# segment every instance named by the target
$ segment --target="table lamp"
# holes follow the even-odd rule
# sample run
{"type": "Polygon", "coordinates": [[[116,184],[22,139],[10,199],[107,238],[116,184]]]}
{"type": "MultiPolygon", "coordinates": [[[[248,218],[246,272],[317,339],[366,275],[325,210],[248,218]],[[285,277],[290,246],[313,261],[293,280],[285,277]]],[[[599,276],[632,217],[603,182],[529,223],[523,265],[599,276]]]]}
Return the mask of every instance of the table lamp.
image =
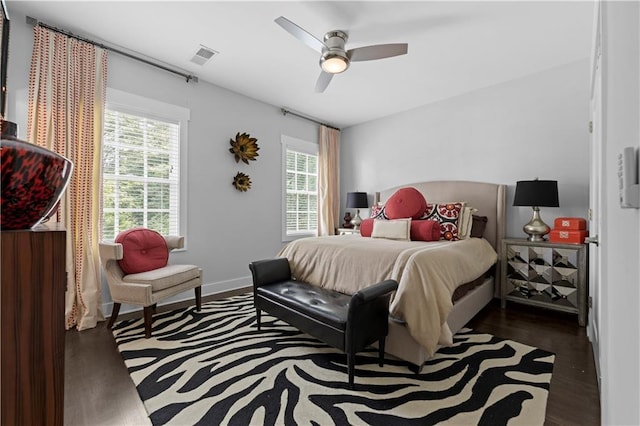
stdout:
{"type": "Polygon", "coordinates": [[[544,241],[544,236],[550,232],[550,227],[541,219],[539,207],[559,207],[557,181],[549,180],[536,180],[526,181],[518,181],[516,187],[513,206],[530,206],[533,210],[533,215],[530,221],[523,228],[524,232],[529,235],[528,240],[534,242],[544,241]]]}
{"type": "Polygon", "coordinates": [[[354,226],[354,230],[359,230],[362,220],[359,214],[359,208],[368,208],[368,198],[366,192],[347,192],[347,199],[346,208],[353,208],[357,209],[356,214],[352,221],[354,226]]]}

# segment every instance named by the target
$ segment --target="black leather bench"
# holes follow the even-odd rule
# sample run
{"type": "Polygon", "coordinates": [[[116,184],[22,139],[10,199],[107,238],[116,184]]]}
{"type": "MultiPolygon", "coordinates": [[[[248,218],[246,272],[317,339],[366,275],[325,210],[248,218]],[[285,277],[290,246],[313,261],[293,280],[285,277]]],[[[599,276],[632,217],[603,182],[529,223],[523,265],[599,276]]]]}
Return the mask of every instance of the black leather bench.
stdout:
{"type": "Polygon", "coordinates": [[[383,367],[384,359],[385,338],[388,332],[388,307],[391,293],[397,289],[398,283],[393,280],[386,280],[361,290],[352,296],[318,287],[292,279],[290,267],[287,258],[279,258],[252,262],[249,266],[253,276],[254,292],[254,301],[259,331],[261,326],[261,310],[274,316],[334,347],[344,351],[347,355],[349,386],[353,389],[355,354],[377,341],[379,345],[379,365],[383,367]]]}

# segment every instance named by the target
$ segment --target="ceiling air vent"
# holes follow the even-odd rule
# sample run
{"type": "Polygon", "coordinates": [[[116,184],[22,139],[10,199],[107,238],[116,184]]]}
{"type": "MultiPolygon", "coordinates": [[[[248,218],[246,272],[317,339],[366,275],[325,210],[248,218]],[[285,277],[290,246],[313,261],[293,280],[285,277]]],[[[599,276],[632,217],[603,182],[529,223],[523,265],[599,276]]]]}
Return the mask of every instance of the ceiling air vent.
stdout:
{"type": "Polygon", "coordinates": [[[191,62],[195,63],[199,65],[203,65],[207,63],[213,56],[220,53],[205,46],[201,45],[200,46],[191,59],[191,62]]]}

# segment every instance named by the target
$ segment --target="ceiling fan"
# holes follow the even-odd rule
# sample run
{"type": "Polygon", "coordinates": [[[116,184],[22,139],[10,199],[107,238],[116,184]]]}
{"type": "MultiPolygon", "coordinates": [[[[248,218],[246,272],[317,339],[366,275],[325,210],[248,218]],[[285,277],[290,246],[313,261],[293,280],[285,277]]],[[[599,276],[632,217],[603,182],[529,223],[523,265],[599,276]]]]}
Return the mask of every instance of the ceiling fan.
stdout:
{"type": "Polygon", "coordinates": [[[345,46],[348,36],[346,32],[339,30],[333,30],[326,33],[322,41],[317,38],[296,24],[281,15],[275,22],[295,37],[321,54],[319,62],[322,70],[315,87],[315,92],[322,92],[326,89],[334,75],[345,71],[352,61],[363,61],[380,59],[407,54],[409,44],[403,43],[374,45],[345,50],[345,46]]]}

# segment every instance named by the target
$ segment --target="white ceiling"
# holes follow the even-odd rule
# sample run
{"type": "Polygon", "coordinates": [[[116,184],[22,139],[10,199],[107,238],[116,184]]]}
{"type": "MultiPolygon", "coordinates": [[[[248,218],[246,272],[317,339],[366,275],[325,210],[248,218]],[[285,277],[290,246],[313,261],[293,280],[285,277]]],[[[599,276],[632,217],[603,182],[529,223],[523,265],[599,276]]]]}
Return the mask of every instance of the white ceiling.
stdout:
{"type": "Polygon", "coordinates": [[[7,5],[11,15],[27,15],[46,23],[93,39],[141,53],[192,73],[200,79],[277,106],[283,106],[340,127],[346,127],[586,58],[590,54],[593,2],[517,1],[485,2],[429,1],[397,2],[362,1],[356,2],[316,2],[298,1],[276,2],[169,1],[115,2],[85,1],[9,1],[7,5]],[[408,55],[376,61],[353,63],[345,73],[336,75],[326,91],[320,94],[313,92],[319,72],[319,54],[296,39],[273,22],[281,14],[321,39],[328,30],[341,29],[349,34],[347,48],[383,43],[408,42],[408,55]],[[221,52],[203,67],[189,62],[200,44],[221,52]]]}

